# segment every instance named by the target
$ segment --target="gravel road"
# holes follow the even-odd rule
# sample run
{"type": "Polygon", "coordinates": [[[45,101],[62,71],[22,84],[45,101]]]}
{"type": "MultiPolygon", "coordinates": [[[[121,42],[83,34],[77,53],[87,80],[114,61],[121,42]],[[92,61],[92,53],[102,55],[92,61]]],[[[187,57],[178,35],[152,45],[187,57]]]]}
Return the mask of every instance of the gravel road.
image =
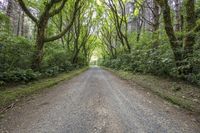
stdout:
{"type": "Polygon", "coordinates": [[[146,91],[141,87],[135,84],[128,84],[127,82],[100,68],[90,68],[89,70],[78,76],[68,81],[65,81],[57,85],[50,90],[46,90],[40,94],[34,95],[19,103],[12,109],[6,113],[0,123],[0,132],[21,133],[200,133],[200,126],[190,114],[146,91]]]}

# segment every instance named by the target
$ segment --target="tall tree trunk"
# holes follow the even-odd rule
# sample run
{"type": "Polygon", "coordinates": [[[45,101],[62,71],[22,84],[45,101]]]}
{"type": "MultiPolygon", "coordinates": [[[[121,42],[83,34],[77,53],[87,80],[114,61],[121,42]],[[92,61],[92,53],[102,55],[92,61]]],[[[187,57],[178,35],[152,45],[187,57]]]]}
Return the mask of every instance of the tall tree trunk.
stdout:
{"type": "Polygon", "coordinates": [[[153,0],[153,11],[152,9],[153,17],[153,24],[152,29],[153,33],[152,38],[154,40],[153,44],[153,48],[157,48],[159,45],[159,32],[158,34],[159,26],[159,17],[160,19],[159,10],[159,6],[156,0],[153,0]]]}
{"type": "Polygon", "coordinates": [[[196,24],[195,6],[195,0],[187,0],[186,4],[185,8],[186,7],[186,31],[191,33],[186,35],[185,39],[185,43],[184,48],[187,55],[190,54],[194,53],[193,52],[193,47],[195,43],[195,36],[194,32],[190,32],[190,31],[195,28],[196,24]]]}
{"type": "MultiPolygon", "coordinates": [[[[180,45],[174,31],[171,18],[170,7],[168,3],[168,0],[157,0],[157,1],[161,7],[163,12],[163,16],[165,28],[166,33],[169,39],[171,47],[173,51],[177,67],[179,68],[182,64],[182,45],[180,45]]],[[[179,73],[181,73],[180,71],[179,73]]]]}
{"type": "MultiPolygon", "coordinates": [[[[181,2],[181,0],[174,0],[175,6],[175,27],[174,28],[175,32],[183,32],[184,18],[181,12],[181,7],[182,9],[181,5],[182,7],[181,2]]],[[[177,36],[177,40],[180,46],[183,46],[183,37],[182,36],[178,34],[177,36]]]]}
{"type": "Polygon", "coordinates": [[[13,6],[13,0],[8,0],[8,6],[7,4],[6,14],[9,18],[9,23],[11,27],[9,29],[10,32],[13,28],[12,18],[13,6]]]}
{"type": "Polygon", "coordinates": [[[36,41],[35,51],[33,56],[32,67],[33,70],[39,70],[39,68],[40,68],[43,56],[43,52],[44,42],[45,44],[44,40],[45,34],[45,30],[47,23],[47,22],[46,20],[43,24],[39,25],[37,29],[39,30],[37,30],[36,41]]]}
{"type": "Polygon", "coordinates": [[[25,18],[24,12],[22,12],[21,23],[21,36],[24,36],[24,16],[25,18]]]}
{"type": "Polygon", "coordinates": [[[186,7],[186,30],[188,33],[185,38],[184,43],[185,43],[184,46],[184,52],[185,66],[187,66],[184,70],[184,74],[187,74],[192,73],[193,69],[192,65],[191,64],[189,58],[192,56],[193,52],[193,47],[195,43],[195,34],[194,32],[190,32],[192,28],[193,29],[194,29],[196,25],[196,21],[195,8],[195,0],[187,0],[185,7],[186,7]]]}
{"type": "Polygon", "coordinates": [[[8,0],[8,3],[6,13],[7,16],[11,17],[13,8],[13,0],[8,0]]]}
{"type": "Polygon", "coordinates": [[[76,64],[77,62],[79,51],[79,49],[75,50],[72,60],[72,64],[76,64]]]}
{"type": "Polygon", "coordinates": [[[184,17],[182,13],[181,18],[181,31],[184,32],[184,17]]]}
{"type": "Polygon", "coordinates": [[[17,26],[17,30],[16,33],[18,37],[20,35],[21,27],[21,11],[19,11],[18,14],[17,26]]]}
{"type": "Polygon", "coordinates": [[[181,26],[182,28],[181,23],[181,5],[180,0],[174,0],[175,4],[175,21],[176,19],[175,24],[175,31],[179,32],[180,30],[181,32],[181,26]]]}
{"type": "Polygon", "coordinates": [[[78,55],[79,51],[78,42],[79,38],[79,34],[77,34],[75,39],[74,42],[74,47],[73,54],[71,62],[73,64],[75,64],[77,59],[76,59],[78,55]]]}

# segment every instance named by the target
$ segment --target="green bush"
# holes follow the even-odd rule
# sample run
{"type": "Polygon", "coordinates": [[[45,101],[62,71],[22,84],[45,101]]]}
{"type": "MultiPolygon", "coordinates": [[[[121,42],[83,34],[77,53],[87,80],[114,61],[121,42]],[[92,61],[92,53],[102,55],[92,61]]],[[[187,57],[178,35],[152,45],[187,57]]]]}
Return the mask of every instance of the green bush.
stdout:
{"type": "Polygon", "coordinates": [[[17,37],[9,35],[5,33],[6,34],[1,35],[0,38],[1,42],[0,40],[0,72],[11,70],[15,70],[16,68],[25,69],[29,69],[31,65],[31,63],[33,52],[33,44],[27,39],[21,37],[17,37]]]}
{"type": "Polygon", "coordinates": [[[42,72],[44,76],[53,76],[58,74],[59,72],[59,67],[57,66],[53,66],[55,67],[50,67],[43,70],[42,72]]]}
{"type": "Polygon", "coordinates": [[[8,16],[7,16],[1,12],[0,13],[0,32],[1,30],[0,34],[5,33],[3,32],[9,33],[10,31],[10,22],[8,16]]]}
{"type": "Polygon", "coordinates": [[[7,71],[6,71],[0,74],[0,80],[4,82],[27,82],[38,79],[41,75],[39,72],[33,72],[33,70],[29,69],[25,70],[19,69],[15,69],[17,70],[7,71]]]}

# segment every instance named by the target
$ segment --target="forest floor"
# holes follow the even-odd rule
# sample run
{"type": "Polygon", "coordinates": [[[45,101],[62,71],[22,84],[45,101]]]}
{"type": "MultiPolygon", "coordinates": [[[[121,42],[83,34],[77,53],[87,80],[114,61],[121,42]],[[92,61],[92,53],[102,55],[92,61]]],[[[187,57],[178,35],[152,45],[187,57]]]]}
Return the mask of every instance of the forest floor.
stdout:
{"type": "Polygon", "coordinates": [[[55,86],[51,89],[47,89],[41,93],[28,97],[6,112],[0,122],[0,132],[2,131],[14,133],[42,133],[46,132],[51,133],[55,132],[60,133],[72,132],[77,133],[106,133],[104,132],[113,133],[127,133],[160,132],[193,133],[200,133],[200,125],[195,116],[188,111],[182,109],[164,100],[153,93],[149,92],[138,84],[129,82],[121,79],[110,72],[99,68],[91,68],[79,76],[78,76],[68,81],[65,81],[55,86]]]}

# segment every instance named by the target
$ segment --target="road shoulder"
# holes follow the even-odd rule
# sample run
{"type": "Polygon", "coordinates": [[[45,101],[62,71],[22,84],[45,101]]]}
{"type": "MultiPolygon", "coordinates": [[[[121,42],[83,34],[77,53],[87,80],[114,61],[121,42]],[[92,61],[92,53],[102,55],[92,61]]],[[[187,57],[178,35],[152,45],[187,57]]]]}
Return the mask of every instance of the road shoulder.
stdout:
{"type": "Polygon", "coordinates": [[[48,78],[42,79],[38,81],[31,82],[25,85],[19,85],[14,87],[3,89],[5,90],[0,91],[0,114],[4,113],[6,111],[10,108],[12,108],[15,104],[23,99],[25,98],[23,97],[27,97],[33,94],[38,93],[43,90],[48,89],[57,84],[63,81],[69,80],[74,77],[82,73],[87,70],[88,70],[88,67],[84,68],[83,68],[66,73],[63,73],[58,75],[54,77],[50,77],[48,78]]]}
{"type": "Polygon", "coordinates": [[[196,116],[196,122],[197,120],[200,124],[200,90],[198,87],[191,85],[188,84],[181,81],[175,81],[168,79],[161,78],[156,76],[148,75],[133,74],[133,73],[125,71],[119,70],[115,70],[108,68],[103,68],[109,71],[113,74],[116,75],[122,79],[127,81],[131,84],[136,84],[140,86],[145,89],[142,91],[150,92],[175,105],[176,106],[180,107],[181,109],[186,110],[191,113],[191,114],[196,116]]]}

